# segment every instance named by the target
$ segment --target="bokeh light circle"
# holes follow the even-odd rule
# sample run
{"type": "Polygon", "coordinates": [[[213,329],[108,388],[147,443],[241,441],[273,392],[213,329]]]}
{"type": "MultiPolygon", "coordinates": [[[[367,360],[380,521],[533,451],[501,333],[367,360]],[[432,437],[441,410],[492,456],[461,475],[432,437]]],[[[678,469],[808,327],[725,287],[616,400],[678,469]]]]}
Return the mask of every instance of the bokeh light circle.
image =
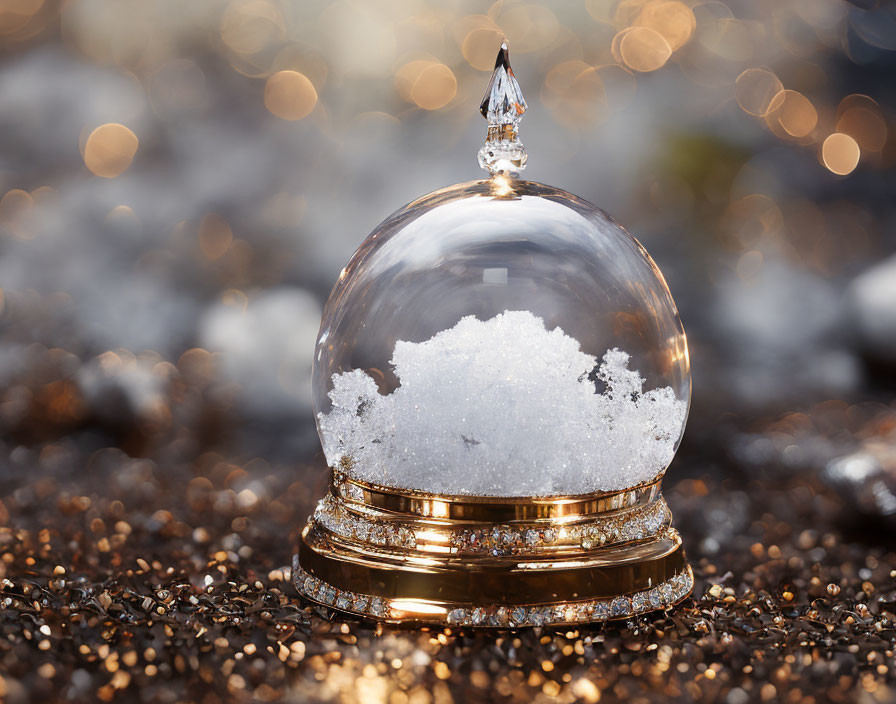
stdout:
{"type": "Polygon", "coordinates": [[[846,175],[852,172],[857,165],[860,157],[860,149],[856,141],[849,135],[842,133],[833,133],[826,138],[822,146],[822,160],[825,166],[832,172],[839,175],[846,175]]]}
{"type": "Polygon", "coordinates": [[[762,117],[779,105],[783,99],[783,84],[773,72],[764,68],[752,68],[746,70],[739,75],[735,83],[735,98],[739,106],[746,112],[755,116],[762,117]]]}
{"type": "Polygon", "coordinates": [[[296,71],[284,70],[274,74],[267,79],[264,92],[264,103],[268,110],[274,115],[283,119],[293,121],[303,119],[311,113],[317,103],[318,98],[316,90],[310,80],[304,75],[296,71]]]}
{"type": "Polygon", "coordinates": [[[107,123],[96,128],[89,136],[85,144],[83,156],[85,164],[90,171],[99,177],[110,178],[117,177],[129,167],[136,153],[138,146],[138,138],[130,129],[123,125],[116,123],[107,123]]]}

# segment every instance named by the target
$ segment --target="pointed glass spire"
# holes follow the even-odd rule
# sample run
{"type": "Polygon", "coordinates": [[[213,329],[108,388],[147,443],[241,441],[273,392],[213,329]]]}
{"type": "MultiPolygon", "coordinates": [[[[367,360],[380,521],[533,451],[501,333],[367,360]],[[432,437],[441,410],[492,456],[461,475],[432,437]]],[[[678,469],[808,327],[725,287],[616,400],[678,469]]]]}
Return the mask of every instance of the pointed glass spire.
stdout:
{"type": "Polygon", "coordinates": [[[497,56],[495,67],[480,106],[480,113],[488,120],[488,130],[485,144],[478,153],[479,165],[494,175],[498,173],[515,173],[526,167],[527,152],[518,137],[518,127],[527,105],[509,62],[509,52],[506,42],[501,45],[497,56]]]}
{"type": "Polygon", "coordinates": [[[516,126],[527,109],[527,105],[509,62],[509,53],[507,44],[503,43],[498,53],[493,73],[480,106],[480,112],[488,121],[490,126],[509,124],[516,126]]]}

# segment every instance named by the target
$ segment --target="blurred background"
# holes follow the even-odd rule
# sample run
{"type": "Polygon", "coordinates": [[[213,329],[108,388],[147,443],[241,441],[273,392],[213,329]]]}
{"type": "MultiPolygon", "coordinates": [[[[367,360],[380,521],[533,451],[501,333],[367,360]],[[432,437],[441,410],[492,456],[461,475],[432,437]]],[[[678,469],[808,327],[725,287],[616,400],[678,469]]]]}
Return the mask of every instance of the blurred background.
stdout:
{"type": "Polygon", "coordinates": [[[896,208],[894,204],[896,11],[873,0],[793,2],[640,0],[533,3],[516,2],[298,3],[279,0],[203,0],[189,3],[92,0],[5,0],[0,9],[0,430],[11,465],[30,466],[29,450],[48,442],[56,454],[119,447],[131,457],[164,451],[184,461],[214,446],[241,459],[305,461],[319,452],[308,402],[311,355],[322,305],[340,269],[368,232],[391,211],[431,189],[482,176],[474,159],[486,128],[477,108],[502,37],[509,41],[513,64],[530,106],[521,133],[531,155],[526,177],[568,189],[608,210],[645,244],[665,273],[691,339],[695,394],[688,446],[760,417],[776,417],[775,432],[725,441],[743,461],[816,464],[864,446],[878,465],[887,447],[873,441],[896,419],[889,390],[896,362],[896,208]]]}
{"type": "MultiPolygon", "coordinates": [[[[665,274],[690,338],[694,388],[691,421],[665,487],[698,577],[698,593],[716,577],[742,593],[764,573],[764,588],[804,599],[810,581],[833,586],[893,580],[886,548],[896,509],[896,11],[879,0],[589,0],[551,2],[202,0],[0,0],[0,576],[52,587],[60,574],[79,576],[57,595],[60,624],[70,622],[73,604],[106,588],[114,611],[122,568],[178,580],[187,601],[177,616],[193,644],[191,600],[203,588],[235,613],[228,583],[286,604],[290,540],[324,490],[325,474],[310,407],[311,357],[323,303],[342,266],[367,233],[397,207],[435,188],[483,176],[475,161],[486,131],[478,106],[503,37],[529,107],[520,131],[530,155],[526,177],[569,190],[606,209],[643,242],[665,274]],[[767,558],[785,572],[756,572],[767,558]]],[[[91,644],[57,650],[13,610],[3,612],[2,666],[39,694],[62,675],[70,700],[127,687],[130,679],[91,670],[91,644]],[[35,642],[47,658],[65,652],[70,664],[32,667],[35,642]]],[[[174,655],[133,669],[147,699],[171,694],[146,688],[153,675],[185,670],[174,655]]],[[[221,684],[230,692],[274,681],[247,666],[221,684]]],[[[127,595],[160,587],[155,576],[122,595],[120,623],[141,623],[127,595]]],[[[269,668],[303,659],[305,644],[283,655],[271,644],[269,668]]],[[[313,659],[305,682],[323,682],[333,670],[313,659]]],[[[9,678],[0,681],[0,695],[26,691],[9,678]]],[[[345,683],[353,682],[364,662],[342,670],[345,683]]],[[[566,686],[540,676],[547,694],[566,686]]]]}
{"type": "MultiPolygon", "coordinates": [[[[855,497],[874,514],[893,514],[896,339],[896,208],[894,199],[896,10],[873,0],[793,2],[638,0],[535,3],[515,2],[298,3],[281,0],[199,0],[191,3],[90,0],[5,0],[0,6],[0,427],[6,481],[44,476],[116,447],[123,457],[153,457],[160,474],[214,451],[241,469],[246,501],[260,494],[272,465],[321,464],[308,398],[311,355],[323,302],[341,267],[369,231],[390,212],[432,188],[482,176],[474,160],[486,128],[477,108],[502,37],[509,41],[513,65],[530,106],[521,133],[531,155],[526,177],[565,188],[607,209],[644,243],[666,275],[691,341],[695,404],[679,467],[680,476],[741,467],[813,468],[836,482],[863,479],[855,497]]],[[[171,470],[176,485],[192,478],[171,470]]]]}

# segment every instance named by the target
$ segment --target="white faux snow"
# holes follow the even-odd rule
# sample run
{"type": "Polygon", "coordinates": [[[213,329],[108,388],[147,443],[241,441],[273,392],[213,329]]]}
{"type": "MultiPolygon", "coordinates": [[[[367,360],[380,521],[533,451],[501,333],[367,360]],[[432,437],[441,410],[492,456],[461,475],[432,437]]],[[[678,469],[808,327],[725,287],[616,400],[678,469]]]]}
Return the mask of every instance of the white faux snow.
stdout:
{"type": "Polygon", "coordinates": [[[352,460],[352,476],[380,484],[446,494],[509,496],[541,496],[621,489],[654,478],[670,464],[688,409],[669,387],[645,391],[639,372],[628,369],[629,355],[616,348],[607,351],[596,373],[602,394],[588,375],[598,366],[596,357],[581,352],[579,342],[558,328],[548,332],[541,319],[526,311],[509,311],[483,322],[470,315],[423,343],[397,342],[391,362],[401,385],[389,395],[379,394],[375,381],[361,369],[333,374],[332,411],[318,416],[327,461],[335,468],[345,456],[352,460]]]}

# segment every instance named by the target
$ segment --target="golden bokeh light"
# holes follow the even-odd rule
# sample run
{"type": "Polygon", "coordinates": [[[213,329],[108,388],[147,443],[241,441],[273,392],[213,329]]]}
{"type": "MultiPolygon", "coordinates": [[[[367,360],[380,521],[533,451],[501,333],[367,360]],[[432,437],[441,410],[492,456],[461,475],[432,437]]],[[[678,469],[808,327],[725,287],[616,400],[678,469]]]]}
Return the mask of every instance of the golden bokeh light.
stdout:
{"type": "Polygon", "coordinates": [[[696,19],[692,10],[684,3],[677,0],[661,0],[657,2],[649,2],[641,11],[634,24],[650,28],[662,35],[673,52],[685,45],[692,36],[696,27],[696,19]]]}
{"type": "Polygon", "coordinates": [[[774,112],[774,117],[788,135],[799,138],[809,135],[815,128],[818,122],[818,114],[810,100],[799,92],[787,89],[783,93],[783,98],[774,112]]]}
{"type": "Polygon", "coordinates": [[[834,174],[843,175],[851,173],[857,165],[860,157],[860,148],[855,139],[845,133],[835,132],[827,137],[823,143],[821,154],[823,164],[834,174]]]}
{"type": "Polygon", "coordinates": [[[303,119],[311,113],[317,103],[318,98],[316,90],[310,80],[304,75],[296,71],[284,70],[271,75],[266,81],[264,93],[264,104],[270,112],[281,119],[293,121],[303,119]]]}
{"type": "Polygon", "coordinates": [[[500,45],[504,35],[498,28],[484,27],[477,27],[468,33],[461,46],[462,53],[466,61],[474,68],[478,70],[492,70],[495,61],[496,47],[500,45]]]}
{"type": "Polygon", "coordinates": [[[114,178],[123,173],[130,165],[138,149],[138,140],[135,134],[126,126],[116,123],[107,123],[96,128],[89,136],[83,149],[83,158],[86,166],[95,175],[106,178],[114,178]]]}
{"type": "Polygon", "coordinates": [[[653,29],[639,26],[626,29],[619,33],[614,37],[612,46],[614,58],[620,63],[635,71],[642,72],[650,72],[661,68],[668,60],[672,53],[669,43],[660,33],[653,29]]]}
{"type": "Polygon", "coordinates": [[[419,107],[426,110],[437,110],[445,106],[455,97],[457,90],[457,82],[454,74],[448,66],[440,63],[432,63],[424,68],[419,74],[414,82],[410,92],[410,96],[413,102],[419,107]]]}
{"type": "Polygon", "coordinates": [[[762,117],[780,105],[783,99],[783,84],[773,72],[764,68],[752,68],[746,70],[739,75],[735,83],[735,98],[739,106],[746,112],[752,115],[762,117]]]}
{"type": "MultiPolygon", "coordinates": [[[[433,58],[428,56],[424,58],[417,58],[407,62],[400,66],[395,73],[394,79],[394,83],[396,90],[403,100],[413,104],[412,92],[414,85],[424,70],[430,66],[439,63],[433,58]]],[[[492,57],[492,64],[495,58],[492,57]]]]}
{"type": "Polygon", "coordinates": [[[878,153],[882,151],[888,137],[888,127],[880,108],[876,102],[868,96],[857,94],[853,94],[843,99],[838,106],[837,114],[836,131],[850,135],[858,144],[862,153],[878,153]]]}

